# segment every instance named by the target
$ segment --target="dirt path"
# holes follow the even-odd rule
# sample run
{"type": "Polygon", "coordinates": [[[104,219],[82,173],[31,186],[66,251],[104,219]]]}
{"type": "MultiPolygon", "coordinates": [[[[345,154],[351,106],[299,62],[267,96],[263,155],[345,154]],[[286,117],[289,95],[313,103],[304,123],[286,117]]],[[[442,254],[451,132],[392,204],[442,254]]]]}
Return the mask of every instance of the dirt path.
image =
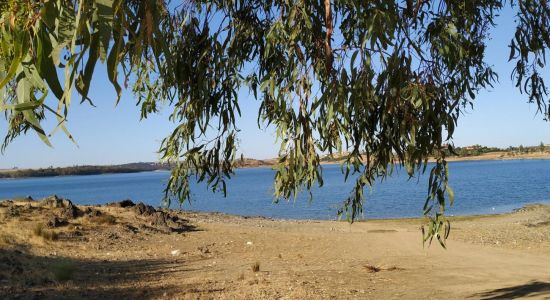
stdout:
{"type": "Polygon", "coordinates": [[[153,299],[428,299],[479,299],[529,297],[550,299],[550,207],[538,206],[511,214],[489,217],[459,218],[452,223],[454,228],[446,250],[436,245],[423,249],[418,220],[391,220],[362,222],[351,225],[344,222],[316,221],[283,221],[212,214],[178,213],[170,212],[165,217],[168,223],[158,222],[158,218],[137,213],[135,208],[106,207],[80,208],[81,214],[58,227],[43,230],[58,233],[53,240],[34,234],[33,228],[59,213],[58,209],[46,209],[38,202],[3,204],[1,208],[0,271],[0,298],[93,298],[116,299],[138,298],[153,299]],[[12,215],[12,206],[18,207],[17,214],[12,215]],[[71,273],[65,278],[59,278],[65,273],[71,273]]]}

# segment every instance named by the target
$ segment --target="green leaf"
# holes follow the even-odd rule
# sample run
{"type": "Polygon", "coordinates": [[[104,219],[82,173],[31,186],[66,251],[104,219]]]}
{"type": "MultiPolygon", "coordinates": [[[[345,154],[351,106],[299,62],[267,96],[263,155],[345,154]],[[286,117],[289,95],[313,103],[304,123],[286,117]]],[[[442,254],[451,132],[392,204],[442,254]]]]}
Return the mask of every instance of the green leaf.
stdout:
{"type": "Polygon", "coordinates": [[[39,73],[41,77],[45,79],[49,87],[55,96],[59,99],[61,99],[63,95],[63,90],[59,81],[56,68],[54,62],[52,58],[52,53],[53,49],[50,37],[46,31],[47,30],[42,26],[37,37],[37,62],[36,66],[39,73]]]}
{"type": "Polygon", "coordinates": [[[99,43],[100,50],[98,55],[102,63],[106,60],[110,42],[113,24],[113,0],[96,0],[97,11],[98,19],[99,43]]]}

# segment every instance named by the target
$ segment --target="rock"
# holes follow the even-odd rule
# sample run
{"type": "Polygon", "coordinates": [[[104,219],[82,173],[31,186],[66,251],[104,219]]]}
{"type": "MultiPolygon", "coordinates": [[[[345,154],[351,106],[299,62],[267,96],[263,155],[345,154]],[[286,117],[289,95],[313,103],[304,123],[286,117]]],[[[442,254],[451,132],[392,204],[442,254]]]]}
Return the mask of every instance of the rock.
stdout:
{"type": "Polygon", "coordinates": [[[54,228],[66,225],[68,223],[66,220],[62,219],[59,218],[54,216],[55,217],[50,218],[46,224],[46,226],[50,228],[54,228]]]}
{"type": "Polygon", "coordinates": [[[167,221],[168,219],[169,221],[169,216],[165,213],[161,211],[156,211],[154,214],[149,217],[151,224],[152,225],[156,227],[158,229],[164,232],[169,233],[173,231],[173,228],[170,227],[167,221]]]}
{"type": "Polygon", "coordinates": [[[81,215],[81,211],[68,199],[60,198],[56,195],[53,195],[42,200],[40,204],[44,207],[55,208],[61,208],[60,215],[61,217],[67,219],[73,219],[81,215]]]}
{"type": "Polygon", "coordinates": [[[77,218],[80,214],[80,212],[77,207],[73,206],[69,207],[67,207],[62,209],[60,213],[61,217],[68,219],[72,219],[77,218]]]}
{"type": "Polygon", "coordinates": [[[245,244],[249,245],[253,245],[253,242],[249,241],[245,244]]]}
{"type": "Polygon", "coordinates": [[[141,202],[136,205],[133,208],[136,214],[141,215],[148,216],[152,215],[157,211],[152,206],[143,204],[142,202],[141,202]]]}
{"type": "Polygon", "coordinates": [[[60,198],[56,195],[52,195],[42,200],[41,204],[43,207],[56,208],[63,208],[72,207],[74,206],[72,202],[68,199],[60,198]]]}
{"type": "Polygon", "coordinates": [[[168,219],[165,217],[167,217],[165,213],[160,211],[156,211],[151,217],[151,225],[163,227],[161,226],[168,226],[166,219],[168,219]]]}
{"type": "Polygon", "coordinates": [[[90,208],[87,208],[85,212],[86,215],[90,217],[94,217],[101,216],[102,214],[102,212],[98,210],[90,208]]]}
{"type": "Polygon", "coordinates": [[[128,199],[117,202],[109,203],[105,206],[114,207],[126,208],[129,207],[133,207],[136,205],[130,200],[128,199]]]}
{"type": "Polygon", "coordinates": [[[179,256],[181,252],[178,248],[177,250],[175,250],[171,251],[171,255],[174,256],[179,256]]]}

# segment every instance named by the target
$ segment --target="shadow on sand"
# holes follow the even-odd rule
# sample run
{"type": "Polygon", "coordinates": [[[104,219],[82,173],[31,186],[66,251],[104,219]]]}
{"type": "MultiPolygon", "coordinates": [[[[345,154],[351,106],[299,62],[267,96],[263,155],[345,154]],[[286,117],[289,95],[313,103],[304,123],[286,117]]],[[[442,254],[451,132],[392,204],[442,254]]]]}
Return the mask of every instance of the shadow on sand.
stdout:
{"type": "Polygon", "coordinates": [[[550,282],[535,281],[531,281],[531,282],[521,285],[503,288],[487,291],[473,295],[474,298],[489,299],[513,299],[518,298],[531,297],[550,298],[550,282]]]}
{"type": "Polygon", "coordinates": [[[191,271],[181,259],[160,260],[156,259],[116,261],[77,259],[53,256],[37,256],[29,254],[24,250],[12,250],[0,249],[0,299],[141,299],[158,298],[164,295],[171,295],[176,289],[175,285],[163,284],[162,276],[185,276],[186,272],[191,271]]]}

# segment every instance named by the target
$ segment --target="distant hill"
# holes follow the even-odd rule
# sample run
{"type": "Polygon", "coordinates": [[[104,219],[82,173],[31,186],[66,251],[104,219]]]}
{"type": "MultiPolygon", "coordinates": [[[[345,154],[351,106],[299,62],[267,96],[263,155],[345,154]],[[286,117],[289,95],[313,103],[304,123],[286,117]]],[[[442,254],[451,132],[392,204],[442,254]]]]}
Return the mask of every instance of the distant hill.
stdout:
{"type": "Polygon", "coordinates": [[[84,175],[93,175],[115,173],[131,173],[160,170],[169,170],[170,168],[169,164],[165,163],[145,162],[139,162],[137,163],[133,163],[117,165],[111,165],[99,166],[89,165],[65,167],[32,169],[20,169],[4,170],[0,171],[0,178],[12,178],[35,177],[65,176],[84,175]]]}
{"type": "MultiPolygon", "coordinates": [[[[48,177],[50,176],[91,175],[115,173],[131,173],[162,170],[170,170],[171,166],[167,163],[149,162],[140,162],[136,163],[99,166],[89,165],[66,167],[31,169],[20,169],[0,170],[0,178],[48,177]]],[[[546,145],[542,144],[538,146],[528,146],[510,147],[506,149],[502,149],[494,147],[488,147],[477,145],[465,147],[456,147],[453,153],[447,151],[447,160],[452,161],[475,160],[499,160],[522,159],[550,159],[550,145],[546,145]]],[[[245,158],[235,160],[233,165],[237,168],[249,168],[274,166],[277,162],[277,158],[258,160],[260,159],[245,158]]],[[[321,157],[321,164],[334,164],[341,163],[345,160],[347,153],[336,153],[332,155],[326,155],[321,157]]]]}
{"type": "MultiPolygon", "coordinates": [[[[132,173],[152,171],[163,170],[170,170],[171,168],[170,164],[166,163],[148,162],[139,162],[137,163],[132,163],[116,165],[88,165],[65,167],[56,167],[33,169],[10,169],[0,170],[0,178],[15,178],[38,177],[67,176],[90,175],[125,173],[132,173]]],[[[278,161],[275,159],[261,160],[246,158],[244,160],[235,160],[235,167],[240,168],[250,168],[264,166],[273,166],[278,161]]]]}

